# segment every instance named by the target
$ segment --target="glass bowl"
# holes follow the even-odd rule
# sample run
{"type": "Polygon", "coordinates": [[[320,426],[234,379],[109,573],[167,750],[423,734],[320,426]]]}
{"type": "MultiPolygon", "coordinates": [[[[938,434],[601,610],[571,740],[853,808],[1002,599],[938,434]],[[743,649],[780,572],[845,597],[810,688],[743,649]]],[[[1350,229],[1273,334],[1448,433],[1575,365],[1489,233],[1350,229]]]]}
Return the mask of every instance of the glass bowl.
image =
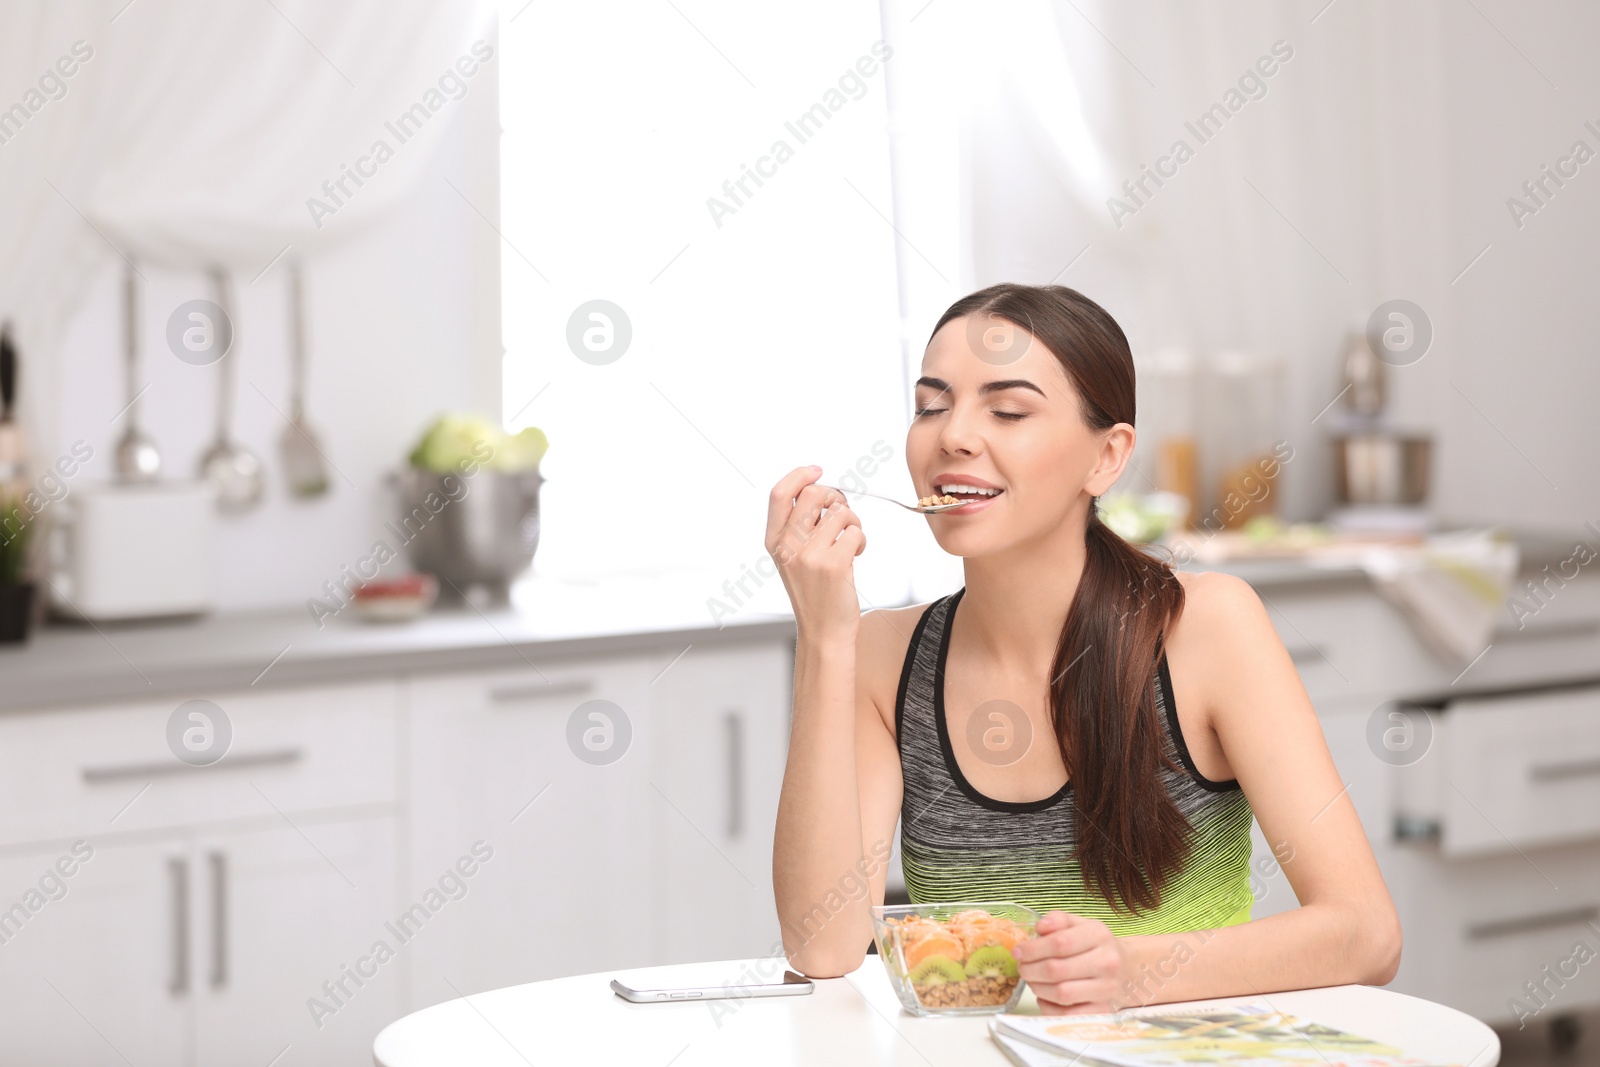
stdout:
{"type": "Polygon", "coordinates": [[[871,908],[876,946],[898,997],[909,1012],[919,1015],[961,1015],[988,1014],[1011,1010],[1020,998],[1023,984],[1009,948],[1019,940],[1035,936],[1039,912],[1014,902],[977,901],[883,906],[871,908]]]}

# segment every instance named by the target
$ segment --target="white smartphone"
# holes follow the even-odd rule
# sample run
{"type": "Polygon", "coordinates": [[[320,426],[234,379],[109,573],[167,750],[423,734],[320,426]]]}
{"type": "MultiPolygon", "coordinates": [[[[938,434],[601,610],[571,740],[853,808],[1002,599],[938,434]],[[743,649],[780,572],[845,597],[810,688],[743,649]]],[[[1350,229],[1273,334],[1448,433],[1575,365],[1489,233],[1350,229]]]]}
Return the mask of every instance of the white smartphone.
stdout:
{"type": "Polygon", "coordinates": [[[778,963],[770,975],[761,974],[747,964],[737,967],[713,963],[661,967],[618,975],[609,982],[616,994],[631,1002],[649,1003],[704,999],[718,999],[805,995],[814,991],[813,981],[778,963]]]}

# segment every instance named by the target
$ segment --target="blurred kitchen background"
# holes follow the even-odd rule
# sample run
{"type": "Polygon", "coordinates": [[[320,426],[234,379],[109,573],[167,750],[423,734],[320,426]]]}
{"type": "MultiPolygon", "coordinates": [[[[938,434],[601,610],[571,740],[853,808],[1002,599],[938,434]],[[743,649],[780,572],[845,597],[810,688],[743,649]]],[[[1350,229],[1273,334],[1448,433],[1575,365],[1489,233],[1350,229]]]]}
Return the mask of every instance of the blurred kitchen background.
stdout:
{"type": "MultiPolygon", "coordinates": [[[[5,320],[0,531],[0,1045],[4,1063],[366,1063],[376,1030],[414,1008],[508,984],[616,967],[780,953],[770,882],[771,833],[788,729],[794,626],[762,541],[767,489],[789,468],[816,462],[837,485],[911,499],[902,447],[922,345],[945,305],[996,280],[1067,284],[1105,305],[1126,330],[1141,369],[1135,468],[1103,503],[1118,528],[1193,568],[1231,568],[1259,589],[1303,675],[1406,924],[1398,989],[1458,1006],[1503,1028],[1506,1063],[1594,1061],[1600,942],[1600,504],[1600,367],[1586,311],[1600,276],[1600,80],[1590,56],[1600,11],[1578,2],[1312,0],[1174,5],[1077,0],[839,0],[761,8],[699,0],[604,3],[274,0],[221,7],[189,0],[37,1],[0,11],[0,319],[5,320]]],[[[931,600],[962,582],[919,518],[866,499],[869,547],[855,569],[863,609],[931,600]]],[[[1258,915],[1294,906],[1293,892],[1257,832],[1258,915]]]]}

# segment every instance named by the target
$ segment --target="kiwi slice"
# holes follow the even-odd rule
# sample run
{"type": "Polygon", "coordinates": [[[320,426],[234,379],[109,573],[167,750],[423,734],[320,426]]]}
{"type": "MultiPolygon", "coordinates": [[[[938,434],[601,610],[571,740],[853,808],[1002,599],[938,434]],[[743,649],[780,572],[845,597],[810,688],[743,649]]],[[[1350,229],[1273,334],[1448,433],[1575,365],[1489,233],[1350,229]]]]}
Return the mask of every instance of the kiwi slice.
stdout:
{"type": "Polygon", "coordinates": [[[1016,961],[1008,949],[999,945],[991,945],[981,947],[973,951],[967,961],[964,972],[967,977],[1018,977],[1018,969],[1016,961]]]}
{"type": "Polygon", "coordinates": [[[946,956],[940,955],[930,955],[910,971],[908,978],[913,986],[935,985],[966,980],[967,974],[960,963],[946,956]]]}

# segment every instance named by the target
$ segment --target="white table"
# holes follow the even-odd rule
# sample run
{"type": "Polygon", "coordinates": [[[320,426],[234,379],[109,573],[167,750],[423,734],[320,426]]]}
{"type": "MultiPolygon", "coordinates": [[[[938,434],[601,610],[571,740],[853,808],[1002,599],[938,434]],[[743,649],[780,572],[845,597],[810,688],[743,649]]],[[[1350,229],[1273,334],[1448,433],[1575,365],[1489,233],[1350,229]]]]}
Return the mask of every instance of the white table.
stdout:
{"type": "MultiPolygon", "coordinates": [[[[1010,1062],[987,1034],[988,1016],[917,1017],[903,1011],[878,957],[868,954],[861,968],[842,978],[818,980],[813,994],[792,997],[644,1004],[625,1002],[608,987],[614,971],[532,983],[475,994],[418,1011],[389,1025],[375,1039],[374,1054],[378,1067],[543,1067],[547,1064],[634,1064],[652,1067],[711,1065],[892,1065],[896,1067],[1009,1066],[1010,1062]]],[[[1374,987],[1349,985],[1248,997],[1210,998],[1205,1001],[1266,999],[1276,1009],[1396,1045],[1435,1064],[1496,1067],[1501,1049],[1496,1033],[1479,1020],[1443,1005],[1374,987]]],[[[1031,990],[1025,990],[1018,1012],[1039,1012],[1031,990]]],[[[730,974],[753,961],[730,961],[730,974]]]]}

